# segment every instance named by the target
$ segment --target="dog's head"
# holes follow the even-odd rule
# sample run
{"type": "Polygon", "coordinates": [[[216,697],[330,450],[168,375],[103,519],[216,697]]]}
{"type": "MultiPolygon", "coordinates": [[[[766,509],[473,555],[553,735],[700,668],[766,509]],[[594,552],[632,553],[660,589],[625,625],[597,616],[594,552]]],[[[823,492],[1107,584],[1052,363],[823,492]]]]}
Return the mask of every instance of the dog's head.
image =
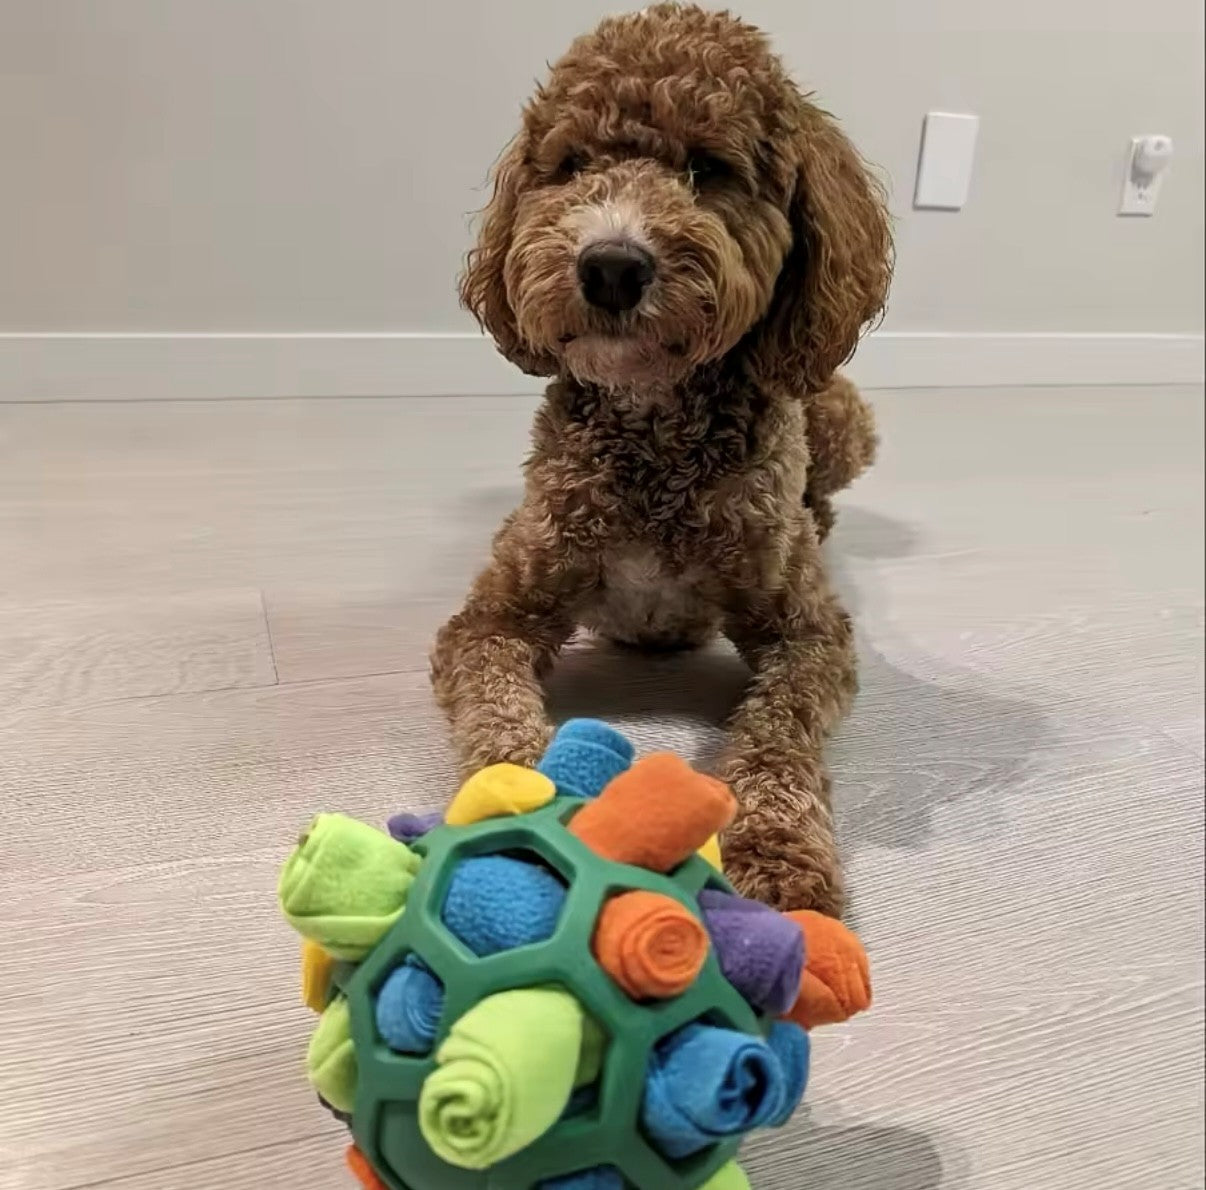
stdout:
{"type": "Polygon", "coordinates": [[[891,268],[891,240],[883,194],[833,120],[801,96],[760,32],[726,14],[664,3],[640,13],[605,20],[597,30],[575,42],[525,108],[522,127],[496,166],[493,193],[461,284],[462,298],[510,359],[534,375],[569,373],[584,382],[612,388],[673,384],[700,366],[740,350],[757,376],[799,390],[821,388],[853,350],[861,330],[883,307],[891,268]]]}

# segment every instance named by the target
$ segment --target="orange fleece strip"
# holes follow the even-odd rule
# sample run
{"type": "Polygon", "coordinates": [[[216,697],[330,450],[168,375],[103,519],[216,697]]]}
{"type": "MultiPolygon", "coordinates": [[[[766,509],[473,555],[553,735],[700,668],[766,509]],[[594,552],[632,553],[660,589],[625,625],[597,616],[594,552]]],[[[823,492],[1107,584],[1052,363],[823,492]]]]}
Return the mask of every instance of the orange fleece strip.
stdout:
{"type": "Polygon", "coordinates": [[[681,994],[695,981],[707,958],[710,940],[702,922],[680,903],[666,895],[640,890],[619,894],[605,904],[598,918],[592,949],[599,964],[632,999],[666,999],[681,994]]]}
{"type": "Polygon", "coordinates": [[[364,1190],[388,1190],[372,1168],[367,1159],[356,1146],[350,1146],[346,1152],[346,1163],[350,1171],[359,1181],[364,1190]]]}
{"type": "Polygon", "coordinates": [[[569,823],[569,830],[603,858],[662,872],[672,871],[731,821],[737,806],[731,791],[720,781],[700,773],[672,754],[659,752],[643,758],[611,781],[598,798],[584,806],[569,823]]]}
{"type": "Polygon", "coordinates": [[[804,934],[806,961],[797,1001],[786,1017],[807,1029],[820,1025],[838,1023],[870,1007],[872,997],[868,959],[865,950],[855,935],[836,919],[810,910],[788,912],[786,916],[799,926],[804,934]]]}

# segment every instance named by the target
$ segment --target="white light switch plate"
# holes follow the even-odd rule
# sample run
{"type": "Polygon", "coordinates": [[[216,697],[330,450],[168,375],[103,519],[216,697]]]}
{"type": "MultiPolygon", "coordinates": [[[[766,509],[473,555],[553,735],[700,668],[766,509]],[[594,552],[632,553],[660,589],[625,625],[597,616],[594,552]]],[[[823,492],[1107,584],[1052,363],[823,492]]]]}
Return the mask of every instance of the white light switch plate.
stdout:
{"type": "Polygon", "coordinates": [[[930,112],[925,118],[913,206],[918,209],[959,210],[966,204],[969,194],[980,118],[976,115],[930,112]]]}

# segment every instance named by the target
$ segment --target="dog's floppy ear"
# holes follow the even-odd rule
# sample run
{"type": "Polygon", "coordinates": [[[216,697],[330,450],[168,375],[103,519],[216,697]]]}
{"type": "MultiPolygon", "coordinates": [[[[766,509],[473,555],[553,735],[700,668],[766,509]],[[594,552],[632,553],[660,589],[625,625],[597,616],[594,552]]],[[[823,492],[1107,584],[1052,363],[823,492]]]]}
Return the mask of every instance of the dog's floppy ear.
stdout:
{"type": "Polygon", "coordinates": [[[794,242],[779,276],[769,312],[753,336],[751,362],[756,373],[765,380],[804,393],[822,390],[853,352],[862,329],[881,313],[887,296],[893,261],[892,239],[885,193],[831,116],[801,98],[800,124],[789,149],[794,170],[789,214],[794,242]]]}
{"type": "Polygon", "coordinates": [[[505,265],[511,244],[515,214],[520,196],[528,182],[530,168],[526,160],[525,133],[520,133],[506,148],[492,171],[493,191],[491,199],[483,212],[476,245],[470,250],[460,282],[460,297],[463,305],[472,312],[484,330],[492,336],[502,354],[526,372],[542,376],[556,370],[553,361],[534,351],[523,341],[507,291],[505,265]]]}

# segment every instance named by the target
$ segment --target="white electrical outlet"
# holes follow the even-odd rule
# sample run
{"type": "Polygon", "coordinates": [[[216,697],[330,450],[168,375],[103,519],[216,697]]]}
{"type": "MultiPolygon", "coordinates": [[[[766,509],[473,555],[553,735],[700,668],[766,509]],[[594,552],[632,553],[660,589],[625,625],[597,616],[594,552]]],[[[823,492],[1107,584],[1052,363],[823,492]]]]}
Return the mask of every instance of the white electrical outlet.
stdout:
{"type": "Polygon", "coordinates": [[[1162,135],[1133,137],[1128,155],[1119,210],[1119,215],[1150,216],[1154,214],[1161,187],[1173,152],[1173,143],[1170,137],[1162,135]]]}

